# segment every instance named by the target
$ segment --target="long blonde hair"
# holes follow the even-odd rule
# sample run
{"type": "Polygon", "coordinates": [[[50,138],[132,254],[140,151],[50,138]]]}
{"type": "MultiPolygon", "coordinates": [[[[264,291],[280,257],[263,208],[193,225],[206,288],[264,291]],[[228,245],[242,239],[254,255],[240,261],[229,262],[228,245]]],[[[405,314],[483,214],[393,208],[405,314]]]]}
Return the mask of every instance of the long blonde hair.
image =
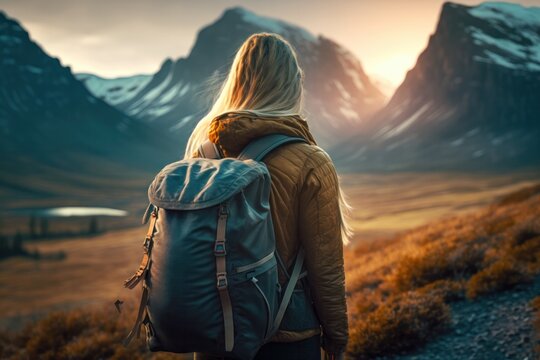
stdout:
{"type": "MultiPolygon", "coordinates": [[[[227,76],[221,85],[213,104],[209,111],[198,123],[190,136],[186,148],[184,158],[191,158],[203,142],[207,140],[210,124],[214,118],[227,112],[240,112],[244,111],[263,116],[278,116],[303,115],[304,105],[304,73],[299,65],[296,53],[290,43],[279,34],[262,32],[254,34],[247,38],[237,51],[227,76]]],[[[346,245],[353,234],[348,220],[351,207],[347,202],[340,187],[339,195],[343,241],[346,245]]]]}

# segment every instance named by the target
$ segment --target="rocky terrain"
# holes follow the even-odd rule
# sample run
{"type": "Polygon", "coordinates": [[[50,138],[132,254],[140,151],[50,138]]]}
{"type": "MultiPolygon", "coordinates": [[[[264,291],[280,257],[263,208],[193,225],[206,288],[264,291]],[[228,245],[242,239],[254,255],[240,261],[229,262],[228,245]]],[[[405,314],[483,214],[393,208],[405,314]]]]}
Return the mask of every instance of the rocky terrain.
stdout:
{"type": "Polygon", "coordinates": [[[520,286],[511,291],[493,294],[474,301],[460,301],[451,305],[452,320],[451,325],[447,333],[442,335],[417,351],[407,355],[391,357],[382,357],[379,359],[424,360],[505,360],[509,359],[532,360],[537,359],[540,354],[534,354],[535,335],[532,324],[533,318],[533,313],[530,303],[532,299],[540,294],[540,277],[537,277],[534,283],[520,286]]]}

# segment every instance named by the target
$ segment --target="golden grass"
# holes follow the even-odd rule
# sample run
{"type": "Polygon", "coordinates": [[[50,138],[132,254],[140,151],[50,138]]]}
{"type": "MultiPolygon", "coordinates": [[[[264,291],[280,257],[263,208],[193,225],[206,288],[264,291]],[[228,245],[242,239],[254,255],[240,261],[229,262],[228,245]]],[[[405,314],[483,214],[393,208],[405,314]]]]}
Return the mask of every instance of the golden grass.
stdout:
{"type": "Polygon", "coordinates": [[[45,360],[92,359],[140,360],[147,359],[165,360],[172,359],[185,359],[192,358],[188,355],[184,355],[164,353],[152,354],[146,348],[143,329],[139,339],[135,338],[126,348],[122,342],[132,327],[135,316],[135,306],[137,302],[133,299],[128,301],[121,315],[117,314],[115,310],[110,308],[103,308],[88,310],[74,310],[66,312],[55,312],[51,313],[36,323],[27,326],[21,331],[17,333],[0,333],[0,359],[41,359],[45,360]]]}
{"type": "Polygon", "coordinates": [[[450,214],[460,214],[482,209],[495,199],[536,183],[538,178],[539,171],[495,174],[440,173],[398,173],[376,174],[342,174],[340,178],[348,198],[354,207],[352,224],[356,233],[361,241],[383,237],[390,236],[400,231],[409,230],[430,223],[450,214]]]}
{"type": "Polygon", "coordinates": [[[418,344],[426,341],[439,331],[443,331],[450,322],[450,310],[441,297],[428,295],[415,292],[407,292],[387,300],[366,316],[356,321],[351,330],[348,353],[358,359],[371,359],[382,354],[398,353],[413,348],[418,344]]]}
{"type": "Polygon", "coordinates": [[[503,258],[479,272],[470,278],[467,288],[467,297],[474,298],[480,295],[487,294],[504,290],[509,289],[516,285],[532,281],[532,277],[522,267],[518,262],[505,258],[503,258]]]}
{"type": "Polygon", "coordinates": [[[412,230],[400,236],[378,242],[373,240],[346,252],[346,276],[351,336],[348,351],[354,358],[369,358],[400,353],[421,345],[434,335],[444,330],[450,319],[446,304],[467,297],[471,300],[482,295],[509,289],[516,285],[529,282],[540,273],[540,185],[532,187],[509,194],[481,211],[444,219],[412,230]]]}

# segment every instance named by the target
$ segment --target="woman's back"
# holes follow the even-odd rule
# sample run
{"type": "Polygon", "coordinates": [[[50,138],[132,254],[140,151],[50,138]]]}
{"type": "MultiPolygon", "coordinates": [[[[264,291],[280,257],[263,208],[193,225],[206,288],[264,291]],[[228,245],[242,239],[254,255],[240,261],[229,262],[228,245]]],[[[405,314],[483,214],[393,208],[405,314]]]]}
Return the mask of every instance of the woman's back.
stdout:
{"type": "MultiPolygon", "coordinates": [[[[319,320],[323,326],[328,347],[343,348],[347,340],[347,319],[345,302],[343,260],[337,178],[333,164],[328,155],[316,145],[305,120],[298,116],[262,117],[252,114],[230,112],[214,119],[210,125],[209,139],[218,145],[224,156],[236,157],[249,142],[262,136],[276,133],[305,138],[309,144],[297,143],[282,146],[263,159],[269,170],[272,180],[270,199],[271,210],[276,239],[277,251],[286,268],[290,270],[300,245],[304,248],[306,255],[306,266],[309,288],[319,320]]],[[[273,340],[286,342],[302,340],[320,333],[320,326],[307,322],[278,332],[273,340]]],[[[280,271],[280,283],[284,284],[287,279],[284,271],[280,271]]],[[[305,318],[307,314],[298,314],[305,318]]]]}
{"type": "Polygon", "coordinates": [[[263,354],[256,359],[276,358],[287,359],[296,354],[298,359],[317,359],[320,345],[320,332],[322,327],[322,346],[333,355],[343,354],[347,341],[348,330],[343,261],[343,242],[350,232],[342,211],[348,207],[341,193],[335,169],[330,157],[316,144],[302,115],[304,100],[304,75],[294,50],[288,42],[278,34],[258,33],[250,36],[239,48],[210,110],[198,123],[190,137],[186,148],[185,159],[197,154],[197,149],[208,140],[216,144],[225,157],[236,157],[249,142],[265,135],[278,134],[301,137],[307,140],[308,144],[292,143],[279,148],[264,158],[272,179],[270,201],[277,251],[283,265],[280,274],[280,283],[284,284],[287,279],[287,273],[300,247],[304,249],[305,258],[304,263],[307,273],[298,289],[294,293],[278,333],[261,349],[263,354]]]}

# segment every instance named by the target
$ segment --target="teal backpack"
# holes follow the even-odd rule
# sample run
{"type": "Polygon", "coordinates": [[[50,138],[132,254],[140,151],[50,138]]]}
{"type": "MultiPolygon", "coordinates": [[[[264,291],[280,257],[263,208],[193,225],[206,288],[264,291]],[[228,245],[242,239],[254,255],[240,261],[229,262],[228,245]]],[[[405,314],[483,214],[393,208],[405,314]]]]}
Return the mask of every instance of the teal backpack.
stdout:
{"type": "Polygon", "coordinates": [[[145,326],[147,343],[149,350],[180,353],[199,352],[251,360],[262,345],[268,341],[280,327],[289,303],[300,309],[299,319],[289,321],[291,331],[295,326],[318,327],[318,321],[304,289],[295,288],[299,279],[307,275],[302,270],[304,254],[300,247],[291,273],[286,270],[277,253],[269,201],[271,181],[269,172],[262,160],[268,153],[282,145],[306,140],[273,133],[249,143],[237,158],[221,158],[218,149],[208,141],[201,146],[199,151],[203,157],[177,161],[166,166],[158,173],[148,189],[149,206],[142,222],[150,220],[149,229],[144,242],[144,255],[139,270],[123,284],[130,289],[142,282],[143,292],[135,325],[125,341],[126,345],[145,326]],[[284,289],[279,286],[277,269],[279,262],[289,279],[284,289]]]}

